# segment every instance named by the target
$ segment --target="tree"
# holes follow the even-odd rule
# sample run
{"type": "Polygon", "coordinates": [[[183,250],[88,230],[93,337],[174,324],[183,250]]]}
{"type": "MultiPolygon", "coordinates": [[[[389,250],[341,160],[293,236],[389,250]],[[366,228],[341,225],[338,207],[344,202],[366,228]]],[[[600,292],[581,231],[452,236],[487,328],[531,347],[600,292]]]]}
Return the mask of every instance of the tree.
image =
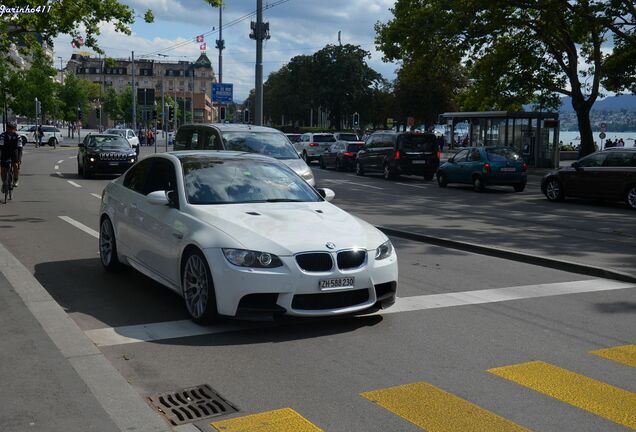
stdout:
{"type": "MultiPolygon", "coordinates": [[[[434,59],[442,52],[453,61],[464,59],[472,82],[463,94],[464,102],[483,98],[491,99],[492,106],[516,106],[529,102],[542,107],[556,107],[559,102],[559,95],[569,95],[578,120],[583,155],[594,152],[594,145],[589,111],[600,94],[604,57],[601,49],[605,37],[613,32],[611,21],[617,17],[605,16],[610,9],[606,2],[553,0],[398,0],[392,11],[395,17],[387,23],[377,25],[377,43],[387,58],[406,62],[415,58],[434,59]]],[[[626,4],[626,1],[613,0],[609,3],[626,4]]]]}
{"type": "Polygon", "coordinates": [[[61,111],[63,120],[68,121],[77,121],[77,109],[79,106],[86,117],[89,111],[92,107],[90,100],[98,97],[100,85],[85,80],[79,79],[73,74],[67,74],[64,80],[64,84],[60,88],[59,95],[61,103],[61,111]]]}

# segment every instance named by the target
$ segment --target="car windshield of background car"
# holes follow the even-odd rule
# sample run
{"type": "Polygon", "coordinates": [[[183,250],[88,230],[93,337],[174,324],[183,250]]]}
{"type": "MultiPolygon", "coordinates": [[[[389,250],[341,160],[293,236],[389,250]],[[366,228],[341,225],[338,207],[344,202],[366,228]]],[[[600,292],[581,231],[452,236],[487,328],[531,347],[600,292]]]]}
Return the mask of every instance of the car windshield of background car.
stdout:
{"type": "Polygon", "coordinates": [[[252,153],[257,153],[280,159],[299,159],[299,155],[283,134],[266,132],[225,132],[223,135],[224,148],[227,150],[240,151],[252,153]]]}
{"type": "Polygon", "coordinates": [[[340,134],[339,136],[340,140],[345,141],[359,141],[359,138],[354,134],[340,134]]]}
{"type": "Polygon", "coordinates": [[[127,150],[132,148],[126,139],[116,136],[118,137],[110,136],[108,137],[91,137],[88,148],[95,150],[109,151],[110,150],[127,150]]]}
{"type": "Polygon", "coordinates": [[[360,144],[348,144],[347,147],[347,151],[352,152],[356,152],[360,150],[365,145],[362,143],[358,143],[360,144]]]}
{"type": "Polygon", "coordinates": [[[487,156],[489,161],[494,162],[498,162],[515,161],[520,160],[520,156],[511,149],[507,148],[493,148],[491,149],[486,149],[487,156]]]}
{"type": "Polygon", "coordinates": [[[116,129],[110,129],[105,132],[109,134],[114,134],[119,135],[125,138],[126,136],[126,134],[124,130],[116,129]]]}
{"type": "Polygon", "coordinates": [[[301,135],[288,134],[287,137],[291,140],[289,141],[295,142],[299,142],[301,137],[301,135]]]}
{"type": "Polygon", "coordinates": [[[324,143],[335,142],[336,140],[334,136],[332,135],[314,135],[313,140],[315,142],[320,143],[324,143]]]}
{"type": "Polygon", "coordinates": [[[189,203],[197,205],[228,204],[274,202],[317,202],[323,200],[318,194],[298,176],[286,166],[259,160],[215,159],[207,157],[185,156],[180,159],[183,169],[185,191],[189,203]]]}
{"type": "Polygon", "coordinates": [[[436,151],[436,144],[435,137],[431,135],[402,135],[401,140],[400,146],[402,151],[430,152],[436,151]]]}

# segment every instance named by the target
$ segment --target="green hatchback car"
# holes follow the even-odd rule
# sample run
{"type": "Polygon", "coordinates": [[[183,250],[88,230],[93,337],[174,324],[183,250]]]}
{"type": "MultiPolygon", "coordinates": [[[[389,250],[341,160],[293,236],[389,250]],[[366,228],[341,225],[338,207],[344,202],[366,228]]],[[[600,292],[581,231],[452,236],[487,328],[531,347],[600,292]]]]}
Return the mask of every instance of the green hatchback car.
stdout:
{"type": "Polygon", "coordinates": [[[439,168],[437,174],[437,179],[439,187],[445,187],[450,183],[472,184],[475,190],[481,192],[487,186],[504,185],[513,186],[516,192],[522,192],[525,188],[527,180],[527,165],[519,155],[511,148],[499,146],[490,146],[488,147],[470,147],[462,149],[439,168]]]}

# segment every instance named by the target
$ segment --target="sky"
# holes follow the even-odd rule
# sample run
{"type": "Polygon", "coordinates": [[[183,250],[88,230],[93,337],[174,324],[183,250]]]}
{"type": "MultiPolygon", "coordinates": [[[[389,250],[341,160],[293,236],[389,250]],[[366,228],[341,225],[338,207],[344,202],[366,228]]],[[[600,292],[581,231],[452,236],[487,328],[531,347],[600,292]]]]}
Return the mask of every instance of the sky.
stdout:
{"type": "MultiPolygon", "coordinates": [[[[389,80],[395,79],[396,64],[383,62],[381,53],[376,51],[374,41],[375,36],[374,25],[377,21],[385,22],[391,19],[390,9],[396,0],[264,0],[264,20],[269,21],[271,38],[264,42],[263,66],[265,80],[269,73],[279,69],[294,56],[312,54],[328,44],[337,44],[340,30],[342,43],[358,45],[372,54],[367,64],[389,80]]],[[[196,35],[212,32],[204,38],[208,48],[206,52],[212,63],[214,71],[218,74],[218,51],[215,47],[215,42],[218,37],[219,11],[202,0],[121,0],[132,7],[139,16],[132,28],[132,35],[128,36],[117,32],[111,23],[103,23],[98,42],[108,57],[129,58],[134,49],[136,59],[140,57],[161,60],[157,52],[168,55],[168,60],[196,60],[200,53],[200,44],[195,42],[196,35]],[[152,23],[145,23],[141,17],[147,9],[151,9],[156,20],[152,23]]],[[[242,102],[254,86],[256,42],[249,38],[251,20],[256,20],[255,16],[245,16],[256,12],[256,0],[226,0],[223,12],[223,37],[226,47],[223,52],[223,82],[234,84],[234,101],[242,102]]],[[[54,40],[55,61],[58,68],[60,55],[65,66],[72,53],[79,51],[72,48],[70,35],[61,35],[54,40]]]]}

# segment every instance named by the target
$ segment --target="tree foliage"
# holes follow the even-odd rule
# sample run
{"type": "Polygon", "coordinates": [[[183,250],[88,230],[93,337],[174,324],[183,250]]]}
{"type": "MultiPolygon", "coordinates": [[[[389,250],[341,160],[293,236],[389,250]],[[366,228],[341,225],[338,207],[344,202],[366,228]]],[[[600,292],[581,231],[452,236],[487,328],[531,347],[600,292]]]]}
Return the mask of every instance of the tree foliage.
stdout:
{"type": "MultiPolygon", "coordinates": [[[[532,103],[543,108],[558,106],[560,94],[570,96],[578,117],[584,155],[594,150],[589,111],[601,92],[601,80],[606,76],[602,65],[612,60],[624,65],[612,54],[604,56],[601,48],[606,37],[617,34],[614,23],[630,4],[626,1],[613,0],[605,2],[558,0],[398,0],[393,10],[394,17],[389,23],[376,25],[378,33],[377,42],[387,59],[404,61],[405,65],[418,59],[441,60],[445,59],[451,64],[465,60],[470,82],[458,100],[471,108],[488,109],[502,109],[517,108],[526,103],[532,103]]],[[[629,37],[623,36],[621,40],[628,41],[629,37]]]]}
{"type": "Polygon", "coordinates": [[[91,101],[99,95],[100,85],[86,80],[79,79],[73,74],[68,73],[64,79],[64,84],[60,87],[59,96],[61,103],[61,118],[66,121],[77,121],[77,107],[81,108],[86,117],[90,109],[94,107],[91,101]]]}
{"type": "Polygon", "coordinates": [[[59,107],[59,101],[57,97],[57,84],[54,80],[56,72],[51,60],[40,47],[33,52],[32,67],[23,73],[15,71],[10,71],[9,74],[8,86],[13,96],[9,101],[9,106],[16,114],[31,118],[35,118],[35,98],[37,98],[41,103],[43,117],[51,117],[56,114],[59,107]]]}

